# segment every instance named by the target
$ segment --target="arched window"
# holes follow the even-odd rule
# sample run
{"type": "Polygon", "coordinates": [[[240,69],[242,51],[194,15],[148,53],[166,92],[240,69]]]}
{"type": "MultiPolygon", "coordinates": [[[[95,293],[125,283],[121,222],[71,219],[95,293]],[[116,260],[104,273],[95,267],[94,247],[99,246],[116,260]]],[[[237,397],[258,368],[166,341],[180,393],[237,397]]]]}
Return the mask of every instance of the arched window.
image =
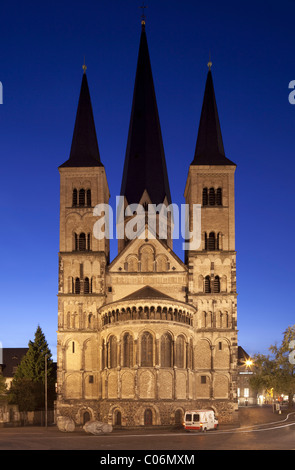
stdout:
{"type": "Polygon", "coordinates": [[[79,205],[80,207],[84,207],[85,205],[85,191],[84,189],[80,189],[79,192],[79,205]]]}
{"type": "Polygon", "coordinates": [[[78,247],[79,245],[79,251],[86,251],[86,237],[85,233],[80,233],[79,238],[79,242],[78,247]]]}
{"type": "Polygon", "coordinates": [[[89,279],[87,276],[84,280],[84,294],[89,294],[90,292],[90,286],[89,279]]]}
{"type": "Polygon", "coordinates": [[[219,293],[220,291],[220,278],[219,276],[215,276],[214,281],[214,293],[219,293]]]}
{"type": "Polygon", "coordinates": [[[210,276],[206,276],[204,281],[205,285],[204,287],[205,293],[211,293],[210,276]]]}
{"type": "Polygon", "coordinates": [[[163,272],[167,271],[167,267],[168,261],[166,257],[167,256],[161,255],[157,257],[156,264],[156,268],[157,272],[163,272]]]}
{"type": "Polygon", "coordinates": [[[72,205],[74,207],[78,206],[77,205],[78,198],[78,194],[77,189],[73,189],[72,205]]]}
{"type": "Polygon", "coordinates": [[[185,366],[185,340],[183,336],[178,336],[176,342],[176,352],[175,365],[179,368],[184,368],[185,366]]]}
{"type": "Polygon", "coordinates": [[[210,206],[214,206],[215,204],[215,190],[212,186],[209,190],[209,204],[210,206]]]}
{"type": "Polygon", "coordinates": [[[222,205],[222,188],[218,187],[220,188],[217,188],[216,195],[216,204],[218,205],[222,205]]]}
{"type": "Polygon", "coordinates": [[[172,339],[170,334],[167,333],[161,336],[161,366],[164,367],[172,367],[172,339]]]}
{"type": "Polygon", "coordinates": [[[219,250],[221,250],[221,234],[220,231],[217,235],[216,245],[216,249],[219,250]]]}
{"type": "Polygon", "coordinates": [[[80,294],[80,279],[77,277],[75,280],[75,294],[80,294]]]}
{"type": "Polygon", "coordinates": [[[216,240],[215,239],[215,234],[214,232],[210,232],[208,242],[208,250],[210,251],[214,251],[215,249],[216,240]]]}
{"type": "Polygon", "coordinates": [[[202,198],[202,202],[203,206],[207,206],[208,204],[208,188],[203,188],[202,198]]]}
{"type": "Polygon", "coordinates": [[[133,340],[132,336],[128,333],[126,333],[123,338],[123,367],[133,367],[133,340]]]}
{"type": "Polygon", "coordinates": [[[138,260],[136,256],[133,256],[129,257],[126,264],[127,270],[129,272],[138,272],[138,260]]]}
{"type": "Polygon", "coordinates": [[[152,272],[154,269],[154,256],[153,249],[149,246],[145,246],[147,247],[143,247],[141,251],[141,271],[144,272],[152,272]]]}
{"type": "Polygon", "coordinates": [[[109,348],[108,354],[109,358],[108,365],[109,363],[109,368],[116,368],[117,366],[117,340],[115,336],[111,336],[111,337],[108,344],[109,348]]]}
{"type": "Polygon", "coordinates": [[[153,420],[152,411],[151,409],[146,409],[144,413],[144,425],[149,426],[153,424],[153,420]]]}
{"type": "Polygon", "coordinates": [[[93,316],[91,312],[88,316],[88,328],[93,328],[93,316]]]}
{"type": "Polygon", "coordinates": [[[86,193],[86,199],[87,207],[91,207],[91,191],[89,188],[86,193]]]}
{"type": "Polygon", "coordinates": [[[103,370],[106,366],[106,351],[105,342],[103,339],[102,343],[101,354],[101,362],[102,368],[103,370]]]}
{"type": "Polygon", "coordinates": [[[146,367],[152,367],[153,365],[153,339],[152,335],[148,332],[144,332],[141,339],[141,366],[146,367]]]}

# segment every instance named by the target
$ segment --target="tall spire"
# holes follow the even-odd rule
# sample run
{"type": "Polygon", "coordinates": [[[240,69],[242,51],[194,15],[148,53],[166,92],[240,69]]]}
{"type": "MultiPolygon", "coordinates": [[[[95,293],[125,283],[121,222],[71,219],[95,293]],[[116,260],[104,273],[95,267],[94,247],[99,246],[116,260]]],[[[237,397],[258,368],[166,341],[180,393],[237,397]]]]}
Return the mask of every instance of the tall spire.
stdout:
{"type": "Polygon", "coordinates": [[[219,119],[213,84],[212,73],[211,69],[212,63],[209,58],[208,67],[208,71],[203,102],[195,151],[194,159],[191,164],[194,165],[236,165],[228,159],[225,155],[219,119]]]}
{"type": "Polygon", "coordinates": [[[99,151],[94,120],[92,107],[86,73],[86,69],[85,60],[84,60],[82,81],[74,130],[70,154],[69,159],[59,167],[86,167],[103,166],[100,160],[100,156],[99,151]]]}
{"type": "Polygon", "coordinates": [[[135,203],[139,203],[144,191],[146,190],[153,204],[163,203],[166,196],[169,205],[171,202],[171,198],[161,131],[149,54],[145,26],[145,22],[142,18],[142,26],[135,82],[130,122],[125,159],[121,189],[121,195],[125,196],[129,204],[135,203]]]}

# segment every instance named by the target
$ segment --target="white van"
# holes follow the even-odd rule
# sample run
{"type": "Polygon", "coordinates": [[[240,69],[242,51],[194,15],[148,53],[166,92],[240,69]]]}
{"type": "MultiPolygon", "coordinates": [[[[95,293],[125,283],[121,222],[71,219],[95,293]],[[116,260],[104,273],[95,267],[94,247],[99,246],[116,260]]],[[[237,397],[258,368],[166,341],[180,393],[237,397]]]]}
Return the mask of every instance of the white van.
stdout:
{"type": "Polygon", "coordinates": [[[218,428],[218,421],[216,418],[213,410],[194,410],[190,411],[186,411],[185,413],[183,426],[186,431],[201,431],[205,432],[205,431],[218,428]]]}

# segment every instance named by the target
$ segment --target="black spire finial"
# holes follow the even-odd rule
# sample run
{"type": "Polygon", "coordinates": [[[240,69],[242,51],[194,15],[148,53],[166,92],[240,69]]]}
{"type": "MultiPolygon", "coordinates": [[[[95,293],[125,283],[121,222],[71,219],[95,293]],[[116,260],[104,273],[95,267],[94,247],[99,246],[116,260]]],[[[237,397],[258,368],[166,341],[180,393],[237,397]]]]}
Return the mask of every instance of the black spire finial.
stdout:
{"type": "Polygon", "coordinates": [[[143,5],[138,8],[142,9],[141,22],[142,28],[144,31],[145,27],[145,23],[146,19],[145,10],[146,9],[149,7],[145,5],[144,6],[144,2],[143,5]]]}

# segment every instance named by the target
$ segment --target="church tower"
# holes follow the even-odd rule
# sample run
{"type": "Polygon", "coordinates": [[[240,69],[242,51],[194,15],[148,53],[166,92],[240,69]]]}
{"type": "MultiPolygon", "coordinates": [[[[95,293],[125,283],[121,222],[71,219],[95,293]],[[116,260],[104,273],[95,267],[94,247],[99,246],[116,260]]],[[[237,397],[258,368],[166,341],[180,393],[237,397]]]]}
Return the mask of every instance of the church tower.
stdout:
{"type": "Polygon", "coordinates": [[[95,387],[97,396],[98,379],[97,375],[99,368],[98,356],[91,353],[99,347],[96,332],[97,325],[97,308],[105,302],[105,285],[106,267],[109,260],[109,239],[97,240],[93,235],[93,209],[96,204],[102,203],[107,204],[109,200],[109,191],[105,170],[100,158],[85,65],[81,88],[70,154],[69,159],[59,167],[60,179],[60,240],[59,263],[58,310],[58,405],[68,400],[92,395],[95,387]]]}
{"type": "MultiPolygon", "coordinates": [[[[235,208],[234,177],[236,165],[225,156],[223,143],[213,83],[211,67],[210,61],[207,77],[194,158],[190,166],[185,191],[185,199],[190,208],[189,214],[192,214],[192,204],[199,204],[201,208],[201,245],[196,249],[187,251],[185,255],[188,269],[188,302],[194,305],[198,311],[198,334],[200,338],[197,343],[196,347],[203,357],[201,368],[206,364],[210,370],[211,398],[218,399],[226,397],[235,404],[236,400],[237,318],[236,269],[235,234],[235,208]]],[[[190,219],[190,229],[194,223],[190,219]]]]}

